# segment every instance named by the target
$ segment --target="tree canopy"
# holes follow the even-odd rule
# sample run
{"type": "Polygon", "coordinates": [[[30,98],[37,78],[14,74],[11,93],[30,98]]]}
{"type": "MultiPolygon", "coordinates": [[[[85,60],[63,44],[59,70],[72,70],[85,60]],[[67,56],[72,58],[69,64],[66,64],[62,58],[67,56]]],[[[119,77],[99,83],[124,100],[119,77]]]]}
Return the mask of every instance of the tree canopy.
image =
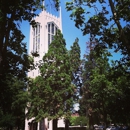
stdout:
{"type": "MultiPolygon", "coordinates": [[[[84,93],[82,98],[88,102],[85,106],[82,107],[82,109],[87,107],[86,105],[90,105],[90,103],[95,101],[94,95],[100,100],[105,96],[104,102],[96,100],[99,105],[103,104],[105,108],[107,114],[109,114],[111,119],[117,123],[124,121],[120,119],[123,119],[128,122],[129,118],[125,118],[128,113],[127,108],[129,108],[129,96],[126,100],[126,95],[128,96],[129,91],[129,87],[127,85],[129,82],[128,77],[129,79],[129,70],[130,66],[129,62],[130,54],[129,37],[130,27],[129,29],[130,23],[130,14],[129,10],[130,0],[107,0],[109,1],[101,0],[96,0],[92,1],[88,0],[76,0],[74,1],[66,2],[66,9],[71,12],[70,17],[75,22],[75,26],[81,30],[84,35],[89,35],[91,44],[94,48],[94,52],[90,51],[90,53],[85,59],[85,66],[83,79],[84,83],[83,84],[84,88],[83,93],[84,93]],[[111,50],[115,53],[119,53],[121,56],[119,61],[117,60],[112,62],[108,61],[104,54],[99,50],[107,50],[107,51],[111,50]],[[115,105],[114,107],[118,113],[114,114],[114,111],[112,110],[114,103],[115,105]],[[105,89],[100,88],[104,85],[105,89]],[[109,66],[105,66],[109,63],[111,64],[109,66]],[[91,38],[94,38],[94,40],[91,41],[91,38]],[[117,103],[119,106],[121,107],[117,107],[117,103]],[[127,95],[125,90],[127,90],[127,95]],[[85,83],[88,82],[88,85],[85,83]],[[94,45],[95,43],[96,41],[96,45],[94,45]],[[104,96],[102,95],[104,92],[104,96]],[[104,71],[101,70],[104,69],[104,71]],[[90,96],[89,94],[90,91],[90,96]]],[[[92,105],[91,112],[95,112],[93,111],[94,106],[92,105]]],[[[96,106],[97,110],[98,108],[100,106],[96,106]]]]}
{"type": "MultiPolygon", "coordinates": [[[[33,60],[29,55],[28,57],[26,43],[22,42],[25,37],[23,33],[21,31],[21,23],[24,21],[28,21],[31,25],[35,25],[35,20],[34,22],[33,17],[37,15],[37,10],[39,9],[43,9],[43,5],[42,0],[14,0],[10,1],[6,0],[1,0],[0,3],[0,94],[0,117],[1,115],[0,122],[0,127],[4,127],[12,129],[14,127],[18,127],[19,130],[24,125],[23,121],[25,116],[24,109],[25,106],[27,101],[27,96],[25,91],[27,86],[27,72],[34,67],[33,64],[33,60]]],[[[54,2],[58,2],[56,1],[54,0],[54,2]]]]}
{"type": "Polygon", "coordinates": [[[81,72],[80,65],[81,67],[81,62],[80,57],[81,59],[80,54],[81,52],[79,44],[78,45],[79,40],[80,39],[76,38],[72,46],[71,45],[71,50],[69,52],[70,62],[72,70],[71,69],[72,73],[71,77],[72,83],[75,87],[74,101],[77,102],[79,102],[76,100],[78,100],[80,93],[80,89],[82,85],[81,76],[81,72]]]}
{"type": "Polygon", "coordinates": [[[69,117],[73,104],[72,98],[73,92],[73,86],[71,84],[71,77],[72,73],[71,72],[71,68],[69,56],[66,48],[65,47],[66,44],[64,39],[60,31],[58,30],[51,44],[50,44],[48,52],[43,56],[43,64],[39,66],[40,71],[40,75],[33,81],[35,81],[33,86],[30,86],[29,92],[30,96],[30,105],[28,109],[28,113],[30,118],[35,117],[35,120],[38,121],[44,118],[52,119],[54,122],[54,128],[55,130],[57,126],[55,125],[56,123],[55,121],[59,118],[64,117],[65,119],[69,117]]]}
{"type": "Polygon", "coordinates": [[[96,0],[92,1],[86,0],[76,0],[72,2],[66,2],[66,7],[67,11],[71,11],[70,18],[74,20],[75,24],[76,27],[80,29],[83,33],[83,35],[85,35],[89,34],[93,35],[98,43],[98,44],[102,44],[105,47],[111,49],[109,48],[113,48],[115,52],[119,52],[128,57],[124,57],[124,61],[126,58],[128,61],[130,53],[129,40],[129,28],[130,14],[129,9],[130,1],[128,0],[120,1],[122,0],[111,0],[107,1],[103,0],[96,0]]]}

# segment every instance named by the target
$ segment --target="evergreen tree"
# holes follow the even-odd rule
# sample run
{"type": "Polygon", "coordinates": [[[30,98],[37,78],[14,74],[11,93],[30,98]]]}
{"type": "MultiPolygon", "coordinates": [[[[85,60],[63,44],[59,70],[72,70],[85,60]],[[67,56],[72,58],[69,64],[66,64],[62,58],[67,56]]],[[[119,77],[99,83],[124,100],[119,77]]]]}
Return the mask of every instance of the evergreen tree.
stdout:
{"type": "MultiPolygon", "coordinates": [[[[74,94],[72,95],[73,97],[72,96],[73,100],[73,105],[78,102],[79,95],[79,91],[81,86],[81,82],[80,71],[81,73],[80,68],[80,48],[78,43],[79,39],[77,38],[76,37],[75,41],[71,47],[71,50],[69,52],[70,61],[69,61],[71,65],[71,83],[73,87],[74,91],[74,94]]],[[[65,123],[65,130],[68,130],[69,128],[69,119],[66,118],[65,123]]]]}
{"type": "Polygon", "coordinates": [[[38,121],[46,117],[53,120],[53,129],[56,130],[57,128],[57,120],[61,117],[68,118],[66,117],[70,116],[70,112],[72,105],[72,100],[73,88],[71,85],[71,65],[69,61],[69,57],[67,51],[65,47],[66,44],[60,31],[58,30],[55,35],[53,40],[49,47],[48,54],[47,52],[43,58],[43,63],[40,67],[40,71],[41,75],[35,79],[39,81],[38,82],[36,81],[35,85],[30,87],[30,95],[32,96],[30,104],[29,112],[28,114],[32,117],[36,117],[35,120],[38,121]]]}
{"type": "Polygon", "coordinates": [[[70,57],[70,61],[72,69],[72,83],[75,87],[76,91],[75,92],[75,98],[78,99],[80,94],[80,89],[82,85],[81,72],[81,66],[80,53],[81,53],[79,44],[78,43],[79,39],[77,38],[76,37],[75,41],[71,47],[70,54],[69,52],[70,57]]]}
{"type": "MultiPolygon", "coordinates": [[[[108,57],[110,54],[106,51],[102,49],[102,47],[97,49],[101,51],[98,54],[96,50],[97,48],[97,46],[92,49],[92,47],[90,53],[91,54],[86,55],[86,60],[84,69],[83,80],[83,90],[81,102],[80,101],[81,109],[83,106],[83,108],[85,107],[87,115],[89,118],[89,126],[91,130],[94,124],[98,124],[101,122],[102,122],[106,123],[107,117],[107,105],[109,100],[110,102],[110,96],[108,93],[109,89],[111,91],[116,89],[108,79],[110,67],[108,61],[108,57]]],[[[113,94],[112,92],[111,94],[113,94]]]]}

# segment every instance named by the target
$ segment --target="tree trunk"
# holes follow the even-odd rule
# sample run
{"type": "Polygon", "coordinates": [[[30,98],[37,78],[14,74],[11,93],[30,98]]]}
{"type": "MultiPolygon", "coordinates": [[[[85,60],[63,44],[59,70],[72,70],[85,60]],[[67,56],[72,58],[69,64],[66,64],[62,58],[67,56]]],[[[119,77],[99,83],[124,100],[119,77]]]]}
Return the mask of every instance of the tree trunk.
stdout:
{"type": "Polygon", "coordinates": [[[65,130],[69,130],[69,120],[67,119],[65,119],[65,130]]]}
{"type": "Polygon", "coordinates": [[[91,114],[89,117],[89,130],[93,130],[93,119],[91,114]]]}
{"type": "Polygon", "coordinates": [[[57,130],[57,119],[53,119],[53,130],[57,130]]]}
{"type": "Polygon", "coordinates": [[[43,118],[40,122],[40,130],[46,130],[46,126],[47,127],[45,123],[45,120],[43,118]]]}

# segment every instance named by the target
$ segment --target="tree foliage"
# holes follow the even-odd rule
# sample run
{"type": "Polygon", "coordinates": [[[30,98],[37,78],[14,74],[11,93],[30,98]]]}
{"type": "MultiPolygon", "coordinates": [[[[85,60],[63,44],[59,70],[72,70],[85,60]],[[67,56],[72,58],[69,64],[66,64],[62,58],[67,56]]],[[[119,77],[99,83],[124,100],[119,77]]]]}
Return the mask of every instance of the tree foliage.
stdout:
{"type": "Polygon", "coordinates": [[[75,87],[75,92],[74,96],[75,94],[74,99],[76,103],[78,99],[80,94],[80,89],[82,85],[81,76],[81,70],[80,65],[81,67],[80,53],[81,53],[79,44],[78,43],[79,39],[77,38],[76,37],[75,41],[71,47],[71,50],[69,51],[70,61],[71,66],[72,70],[72,78],[71,76],[72,83],[75,87]]]}
{"type": "MultiPolygon", "coordinates": [[[[28,57],[24,54],[27,53],[26,47],[26,43],[21,43],[25,36],[22,33],[20,29],[20,24],[23,20],[27,20],[32,24],[35,22],[31,19],[37,14],[34,12],[33,14],[32,10],[33,8],[33,11],[36,11],[37,7],[41,5],[40,2],[41,1],[29,1],[31,0],[24,1],[18,0],[20,1],[13,0],[15,1],[10,1],[2,0],[0,4],[0,32],[2,32],[0,36],[0,60],[1,58],[0,66],[1,70],[0,73],[2,76],[4,72],[5,73],[7,65],[9,66],[9,63],[7,63],[8,57],[8,56],[15,56],[15,59],[14,57],[12,58],[12,62],[15,64],[17,63],[16,67],[17,66],[22,63],[23,63],[22,59],[26,58],[25,60],[27,60],[27,58],[28,57]],[[18,60],[21,59],[21,62],[18,60]]],[[[27,67],[25,71],[28,69],[27,67]]],[[[26,65],[22,65],[25,66],[26,68],[26,65]]],[[[27,63],[29,62],[25,62],[27,63]]]]}
{"type": "MultiPolygon", "coordinates": [[[[97,110],[99,114],[103,113],[102,108],[104,107],[106,112],[112,120],[117,123],[118,122],[122,123],[124,119],[128,123],[129,118],[126,119],[126,115],[128,118],[129,111],[126,110],[129,108],[129,90],[130,90],[128,86],[129,82],[129,70],[130,64],[129,60],[130,54],[129,37],[130,27],[129,29],[130,23],[130,14],[129,10],[130,0],[107,0],[109,1],[101,0],[96,0],[92,1],[88,0],[74,0],[76,1],[67,2],[66,7],[67,11],[71,11],[70,18],[73,19],[77,28],[81,29],[83,35],[89,35],[95,39],[96,45],[95,52],[91,52],[86,58],[85,63],[85,72],[83,76],[84,82],[84,86],[83,95],[82,99],[86,100],[88,102],[82,108],[88,109],[87,105],[93,107],[90,109],[93,114],[97,110]],[[106,52],[104,53],[99,50],[103,50],[107,50],[112,49],[116,53],[123,54],[119,61],[113,61],[110,66],[105,66],[109,63],[106,57],[105,59],[106,52]],[[104,99],[104,103],[102,102],[104,99]]],[[[93,46],[95,46],[93,41],[90,41],[93,46]]]]}
{"type": "Polygon", "coordinates": [[[19,129],[23,129],[24,125],[25,113],[25,109],[26,103],[28,99],[27,94],[24,89],[26,89],[26,84],[22,81],[15,77],[10,77],[13,75],[9,75],[5,80],[4,82],[1,82],[1,91],[0,100],[1,98],[0,105],[0,126],[3,128],[12,129],[13,127],[17,127],[19,129]],[[6,80],[6,84],[5,82],[6,80]]]}
{"type": "Polygon", "coordinates": [[[3,123],[0,124],[1,126],[5,126],[3,125],[6,124],[5,127],[12,127],[16,126],[21,127],[21,122],[23,126],[25,124],[23,123],[24,117],[24,108],[26,104],[27,98],[25,90],[26,88],[26,83],[27,81],[26,74],[28,70],[31,66],[33,60],[31,60],[27,54],[27,51],[25,43],[22,43],[23,38],[21,33],[18,31],[14,30],[15,34],[13,34],[10,38],[6,51],[2,50],[4,57],[4,61],[2,58],[1,65],[0,86],[0,93],[1,91],[0,98],[0,108],[2,112],[1,119],[3,123]],[[6,117],[8,121],[7,123],[6,119],[4,123],[3,117],[6,117]],[[7,124],[9,123],[9,124],[12,122],[15,122],[8,126],[7,124]],[[16,104],[13,102],[17,102],[18,103],[16,104]],[[10,118],[10,114],[11,116],[13,118],[10,118]],[[18,120],[19,122],[19,123],[17,122],[18,120]],[[9,116],[9,120],[8,118],[9,116]],[[22,122],[21,120],[22,118],[22,122]]]}
{"type": "Polygon", "coordinates": [[[28,109],[28,114],[32,116],[29,117],[35,117],[35,120],[38,121],[42,119],[47,117],[49,119],[56,120],[61,117],[67,118],[69,117],[72,106],[72,102],[73,88],[71,85],[71,68],[69,56],[67,51],[65,47],[66,44],[64,39],[60,31],[58,30],[51,44],[50,44],[48,52],[43,56],[43,63],[40,67],[40,76],[36,77],[35,81],[33,86],[30,87],[30,93],[31,99],[30,106],[28,109]]]}
{"type": "Polygon", "coordinates": [[[111,79],[111,81],[115,87],[116,88],[114,92],[115,96],[111,99],[111,102],[109,102],[108,106],[107,110],[108,108],[108,114],[109,114],[112,121],[120,123],[128,124],[130,120],[129,116],[130,114],[128,109],[130,108],[129,101],[130,103],[129,96],[130,91],[129,82],[129,75],[130,77],[129,71],[129,67],[128,67],[125,65],[120,64],[120,62],[113,62],[111,70],[109,74],[109,79],[111,79]]]}
{"type": "Polygon", "coordinates": [[[79,117],[75,116],[71,116],[70,119],[70,126],[79,126],[77,125],[83,126],[87,126],[88,122],[88,118],[87,120],[86,116],[77,116],[79,117]]]}
{"type": "Polygon", "coordinates": [[[90,34],[94,36],[95,37],[98,44],[103,44],[105,47],[110,48],[114,48],[115,52],[119,52],[119,51],[124,55],[129,59],[130,51],[129,42],[129,25],[130,17],[129,7],[130,3],[129,0],[123,0],[125,1],[117,0],[114,1],[112,0],[107,1],[103,0],[97,0],[93,1],[85,0],[77,0],[73,2],[68,2],[66,3],[66,7],[67,11],[71,11],[72,12],[70,16],[70,18],[74,20],[75,22],[75,26],[80,29],[81,29],[84,35],[90,34]]]}
{"type": "Polygon", "coordinates": [[[89,125],[91,130],[92,125],[97,124],[103,123],[107,124],[111,122],[116,123],[128,123],[129,121],[128,115],[129,113],[128,109],[129,107],[128,103],[129,101],[129,86],[128,88],[129,80],[129,75],[128,68],[126,65],[118,64],[121,62],[113,61],[110,66],[109,56],[111,56],[111,55],[105,48],[105,50],[101,47],[96,45],[90,52],[89,54],[85,56],[84,66],[83,81],[82,93],[82,97],[80,101],[80,106],[81,110],[80,110],[82,114],[86,113],[89,118],[89,125]],[[128,91],[126,93],[125,89],[126,90],[128,91]]]}
{"type": "Polygon", "coordinates": [[[42,0],[15,0],[11,1],[5,0],[1,0],[0,3],[0,93],[1,91],[0,98],[0,127],[4,127],[12,129],[14,126],[20,128],[18,127],[25,124],[23,123],[24,117],[24,108],[27,101],[26,92],[25,92],[27,85],[27,72],[33,67],[33,60],[32,58],[28,56],[27,52],[26,43],[22,42],[25,37],[21,30],[20,26],[23,21],[28,21],[31,25],[35,25],[35,20],[34,22],[33,17],[37,15],[37,10],[43,8],[42,0]]]}
{"type": "MultiPolygon", "coordinates": [[[[25,90],[27,86],[27,79],[26,75],[29,69],[32,69],[33,65],[33,59],[27,55],[27,52],[26,43],[21,42],[25,37],[21,30],[20,26],[23,21],[27,21],[33,26],[35,25],[35,21],[32,19],[38,14],[37,10],[40,9],[44,9],[43,5],[42,0],[14,0],[10,1],[6,0],[1,0],[0,3],[0,93],[1,91],[0,98],[0,116],[1,114],[0,122],[0,126],[13,127],[14,125],[19,127],[19,124],[15,122],[19,118],[24,119],[24,114],[23,110],[27,100],[26,94],[25,90]],[[8,125],[6,124],[11,123],[8,125]]],[[[59,1],[55,0],[51,0],[54,2],[56,8],[58,9],[59,5],[59,1]]],[[[24,121],[19,121],[22,122],[24,121]]]]}
{"type": "MultiPolygon", "coordinates": [[[[90,54],[86,55],[85,60],[85,66],[83,76],[83,87],[82,91],[83,91],[81,102],[81,109],[82,107],[82,103],[84,104],[85,102],[85,107],[87,115],[89,118],[89,125],[90,127],[96,123],[97,124],[101,123],[99,121],[106,122],[107,113],[107,109],[106,109],[108,101],[108,99],[110,96],[107,92],[111,91],[111,90],[113,87],[111,83],[108,79],[109,72],[110,66],[109,68],[108,60],[107,56],[110,54],[104,51],[105,50],[100,51],[99,56],[94,49],[90,51],[90,54]]],[[[84,105],[83,106],[84,108],[84,105]]]]}

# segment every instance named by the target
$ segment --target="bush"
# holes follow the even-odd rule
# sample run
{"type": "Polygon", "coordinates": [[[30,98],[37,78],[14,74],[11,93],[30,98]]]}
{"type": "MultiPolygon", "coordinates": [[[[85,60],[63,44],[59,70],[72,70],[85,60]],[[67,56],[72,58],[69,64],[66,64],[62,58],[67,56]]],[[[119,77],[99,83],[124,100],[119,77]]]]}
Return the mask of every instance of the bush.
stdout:
{"type": "Polygon", "coordinates": [[[78,117],[71,117],[70,120],[70,126],[77,126],[78,125],[82,126],[86,126],[88,122],[88,119],[84,116],[80,116],[78,117]]]}

